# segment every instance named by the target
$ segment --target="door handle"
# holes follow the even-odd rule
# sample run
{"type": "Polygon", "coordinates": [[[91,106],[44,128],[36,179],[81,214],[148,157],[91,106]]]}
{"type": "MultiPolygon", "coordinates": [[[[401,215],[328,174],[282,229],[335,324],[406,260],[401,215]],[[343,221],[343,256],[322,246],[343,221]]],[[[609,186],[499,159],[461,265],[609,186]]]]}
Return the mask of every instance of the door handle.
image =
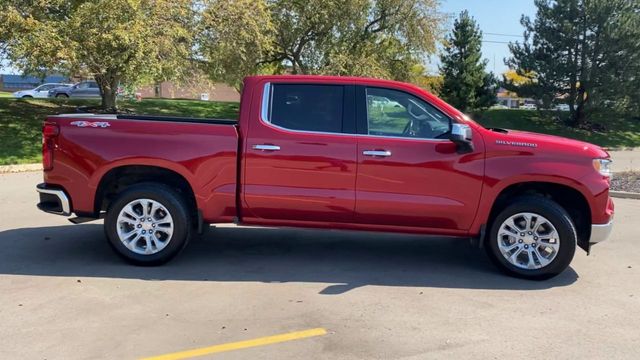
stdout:
{"type": "Polygon", "coordinates": [[[391,156],[391,152],[387,150],[365,150],[364,152],[363,150],[363,155],[368,156],[387,157],[391,156]]]}
{"type": "Polygon", "coordinates": [[[253,145],[253,147],[252,148],[256,150],[269,151],[278,151],[280,150],[280,146],[274,145],[264,144],[260,144],[258,145],[253,145]]]}

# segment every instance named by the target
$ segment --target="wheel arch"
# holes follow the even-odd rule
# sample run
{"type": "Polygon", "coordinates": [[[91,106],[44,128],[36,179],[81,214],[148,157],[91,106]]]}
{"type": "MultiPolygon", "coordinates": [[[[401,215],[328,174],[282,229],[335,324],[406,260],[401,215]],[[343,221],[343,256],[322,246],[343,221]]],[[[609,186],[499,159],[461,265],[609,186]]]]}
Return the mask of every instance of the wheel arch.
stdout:
{"type": "Polygon", "coordinates": [[[578,245],[587,251],[589,238],[591,233],[591,209],[586,197],[583,192],[574,187],[562,183],[546,181],[525,181],[513,183],[504,187],[496,196],[491,206],[488,216],[485,220],[487,231],[491,228],[493,221],[496,217],[510,202],[509,200],[519,196],[530,195],[541,196],[552,200],[560,205],[570,216],[576,228],[578,239],[578,245]]]}
{"type": "Polygon", "coordinates": [[[111,202],[120,193],[129,187],[142,182],[152,182],[167,185],[174,189],[183,196],[185,200],[193,212],[194,219],[198,217],[198,206],[195,194],[191,184],[184,175],[175,170],[164,167],[152,165],[132,164],[127,164],[113,167],[106,171],[99,179],[94,196],[94,212],[96,216],[102,211],[106,210],[111,202]]]}

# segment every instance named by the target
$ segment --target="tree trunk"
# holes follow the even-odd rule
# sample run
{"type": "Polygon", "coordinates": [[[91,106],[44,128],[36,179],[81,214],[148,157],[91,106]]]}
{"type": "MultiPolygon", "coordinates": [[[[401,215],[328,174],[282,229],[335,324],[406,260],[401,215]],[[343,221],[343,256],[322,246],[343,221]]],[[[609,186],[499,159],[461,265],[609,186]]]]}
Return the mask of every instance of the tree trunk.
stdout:
{"type": "Polygon", "coordinates": [[[99,86],[101,95],[101,108],[106,112],[110,112],[117,113],[117,101],[116,103],[117,90],[119,83],[119,76],[115,75],[111,72],[107,72],[106,74],[99,74],[95,75],[95,79],[99,86]]]}
{"type": "Polygon", "coordinates": [[[110,112],[117,112],[117,108],[116,99],[117,91],[116,91],[109,88],[107,89],[103,89],[102,92],[102,100],[101,105],[104,110],[110,112]]]}

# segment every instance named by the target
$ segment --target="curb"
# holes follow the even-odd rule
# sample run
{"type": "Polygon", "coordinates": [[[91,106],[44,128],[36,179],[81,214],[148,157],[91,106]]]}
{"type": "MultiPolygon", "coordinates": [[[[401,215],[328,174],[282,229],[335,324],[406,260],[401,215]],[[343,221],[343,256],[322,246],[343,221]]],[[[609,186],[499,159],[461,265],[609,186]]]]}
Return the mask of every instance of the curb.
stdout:
{"type": "Polygon", "coordinates": [[[609,191],[610,196],[615,198],[632,199],[640,199],[640,193],[621,191],[609,191]]]}
{"type": "Polygon", "coordinates": [[[9,173],[32,172],[37,171],[41,171],[42,169],[42,164],[40,163],[36,163],[34,164],[24,164],[8,165],[4,165],[0,166],[0,174],[9,173]]]}

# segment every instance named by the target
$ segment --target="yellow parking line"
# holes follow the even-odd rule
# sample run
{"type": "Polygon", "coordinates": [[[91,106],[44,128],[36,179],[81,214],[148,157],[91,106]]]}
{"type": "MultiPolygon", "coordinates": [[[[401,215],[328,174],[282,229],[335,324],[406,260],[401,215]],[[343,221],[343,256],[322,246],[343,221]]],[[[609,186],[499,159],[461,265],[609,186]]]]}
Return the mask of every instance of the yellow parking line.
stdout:
{"type": "Polygon", "coordinates": [[[311,337],[324,335],[328,332],[323,328],[316,328],[312,329],[281,334],[253,339],[217,345],[172,353],[145,358],[141,360],[172,360],[183,359],[217,353],[224,352],[246,348],[261,346],[283,342],[311,337]]]}

